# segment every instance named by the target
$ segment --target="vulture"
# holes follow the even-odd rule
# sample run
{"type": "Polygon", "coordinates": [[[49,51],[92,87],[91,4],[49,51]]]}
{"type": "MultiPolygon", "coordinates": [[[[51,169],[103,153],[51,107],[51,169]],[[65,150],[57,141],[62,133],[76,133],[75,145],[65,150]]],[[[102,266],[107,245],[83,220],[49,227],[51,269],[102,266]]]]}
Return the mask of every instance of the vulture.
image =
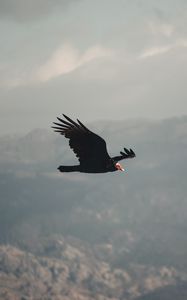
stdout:
{"type": "Polygon", "coordinates": [[[90,130],[77,119],[77,123],[64,114],[63,115],[64,119],[57,117],[59,122],[52,122],[56,126],[52,126],[55,132],[57,132],[69,139],[69,145],[76,155],[79,161],[79,165],[66,166],[62,165],[57,168],[61,172],[72,172],[95,173],[102,173],[111,172],[119,170],[124,171],[123,167],[117,162],[124,159],[133,158],[136,156],[133,150],[131,149],[124,148],[124,152],[121,151],[119,156],[110,157],[108,153],[105,140],[98,135],[94,133],[90,130]]]}

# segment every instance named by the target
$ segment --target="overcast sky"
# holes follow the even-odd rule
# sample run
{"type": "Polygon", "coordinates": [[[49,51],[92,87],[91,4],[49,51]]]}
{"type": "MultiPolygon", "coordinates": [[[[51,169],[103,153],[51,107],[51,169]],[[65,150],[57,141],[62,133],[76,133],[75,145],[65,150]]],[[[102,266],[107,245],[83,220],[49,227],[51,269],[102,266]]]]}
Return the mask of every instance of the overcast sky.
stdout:
{"type": "Polygon", "coordinates": [[[181,0],[47,0],[0,0],[0,129],[0,134],[13,132],[28,131],[36,127],[49,128],[57,115],[64,113],[73,117],[77,117],[86,122],[101,119],[158,118],[187,114],[187,0],[181,0]]]}

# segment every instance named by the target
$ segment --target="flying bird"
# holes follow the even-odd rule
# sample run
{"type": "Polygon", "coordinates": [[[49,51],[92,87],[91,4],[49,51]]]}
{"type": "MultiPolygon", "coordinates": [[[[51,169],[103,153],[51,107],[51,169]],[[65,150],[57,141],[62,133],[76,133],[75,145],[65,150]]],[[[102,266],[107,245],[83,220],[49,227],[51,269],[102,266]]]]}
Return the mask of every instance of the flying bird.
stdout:
{"type": "Polygon", "coordinates": [[[52,122],[56,126],[52,126],[55,132],[57,132],[69,139],[69,145],[76,155],[79,161],[79,165],[66,166],[62,165],[57,168],[61,172],[71,172],[96,173],[102,173],[111,172],[119,170],[124,171],[124,168],[117,162],[124,159],[133,158],[136,156],[133,150],[124,148],[124,152],[121,151],[119,156],[111,157],[108,154],[105,140],[96,134],[91,131],[77,119],[77,123],[64,114],[63,115],[64,119],[57,117],[59,122],[52,122]]]}

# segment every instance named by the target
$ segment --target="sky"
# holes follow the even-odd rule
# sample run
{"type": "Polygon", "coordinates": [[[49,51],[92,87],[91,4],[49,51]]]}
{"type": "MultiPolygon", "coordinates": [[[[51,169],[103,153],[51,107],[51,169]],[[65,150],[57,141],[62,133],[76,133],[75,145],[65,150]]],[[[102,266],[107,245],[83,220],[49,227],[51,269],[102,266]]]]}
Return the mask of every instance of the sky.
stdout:
{"type": "Polygon", "coordinates": [[[63,112],[73,118],[78,118],[84,122],[91,122],[97,120],[121,120],[139,118],[167,118],[187,114],[187,90],[186,86],[187,70],[187,0],[181,0],[52,0],[0,0],[0,135],[14,133],[27,132],[35,128],[50,128],[52,122],[63,112]]]}

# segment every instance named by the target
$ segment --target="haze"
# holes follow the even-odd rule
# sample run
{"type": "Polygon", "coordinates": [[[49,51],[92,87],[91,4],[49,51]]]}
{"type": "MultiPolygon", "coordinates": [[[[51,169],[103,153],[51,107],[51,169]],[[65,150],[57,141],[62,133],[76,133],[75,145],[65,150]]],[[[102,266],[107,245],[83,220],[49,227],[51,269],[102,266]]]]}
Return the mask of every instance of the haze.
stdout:
{"type": "Polygon", "coordinates": [[[97,299],[110,300],[164,300],[187,300],[187,197],[186,186],[187,170],[186,166],[187,156],[187,91],[186,87],[187,69],[187,0],[94,0],[0,0],[0,209],[0,299],[14,299],[93,300],[97,299]],[[53,131],[50,126],[62,112],[74,120],[78,118],[92,130],[106,140],[108,153],[115,157],[126,147],[135,151],[137,158],[121,161],[126,171],[103,174],[61,173],[56,169],[60,165],[78,165],[77,158],[68,144],[68,140],[53,131]]]}
{"type": "Polygon", "coordinates": [[[33,1],[13,0],[0,0],[0,32],[1,36],[0,69],[0,134],[26,132],[36,127],[49,128],[51,123],[58,114],[63,112],[72,117],[77,117],[86,122],[102,119],[122,120],[132,118],[163,118],[187,114],[186,92],[187,62],[187,2],[183,0],[167,0],[163,1],[143,0],[134,1],[124,0],[98,0],[94,1],[86,0],[62,1],[56,0],[52,2],[48,0],[33,1]]]}

